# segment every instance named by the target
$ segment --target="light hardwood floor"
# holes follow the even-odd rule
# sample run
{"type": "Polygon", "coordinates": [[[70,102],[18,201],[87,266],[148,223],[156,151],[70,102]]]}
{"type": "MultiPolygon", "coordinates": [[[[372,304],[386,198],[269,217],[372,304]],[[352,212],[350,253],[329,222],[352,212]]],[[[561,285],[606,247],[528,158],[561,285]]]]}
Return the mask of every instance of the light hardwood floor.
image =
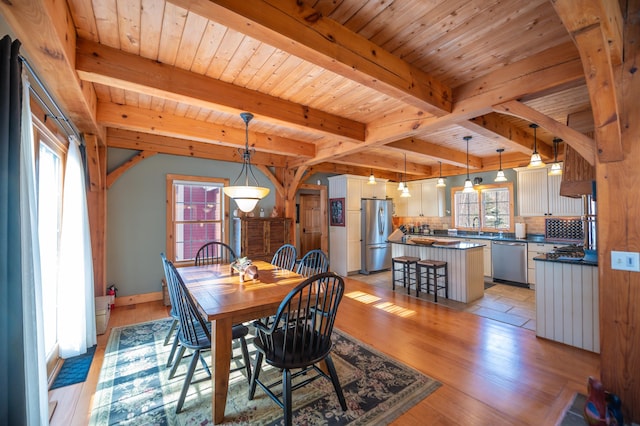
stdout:
{"type": "MultiPolygon", "coordinates": [[[[576,391],[586,393],[586,382],[589,375],[600,376],[599,355],[535,337],[534,331],[438,305],[348,278],[345,294],[335,326],[389,355],[441,382],[443,386],[419,403],[392,424],[397,425],[427,424],[432,425],[552,425],[557,424],[576,391]]],[[[167,309],[159,301],[113,310],[107,334],[99,337],[98,348],[86,383],[51,391],[51,396],[59,402],[51,425],[84,425],[88,423],[92,398],[95,390],[107,340],[111,327],[151,320],[167,316],[167,309]]]]}

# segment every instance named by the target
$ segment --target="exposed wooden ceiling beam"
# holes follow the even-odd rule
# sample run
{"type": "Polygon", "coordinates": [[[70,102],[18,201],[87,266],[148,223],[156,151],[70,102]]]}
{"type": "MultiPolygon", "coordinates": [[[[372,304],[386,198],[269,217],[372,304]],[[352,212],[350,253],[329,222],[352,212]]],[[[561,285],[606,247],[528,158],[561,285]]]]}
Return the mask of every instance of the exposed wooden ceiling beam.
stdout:
{"type": "MultiPolygon", "coordinates": [[[[316,164],[308,168],[308,175],[315,173],[349,174],[363,176],[367,176],[371,173],[369,168],[355,166],[342,164],[325,162],[327,163],[322,163],[316,164]]],[[[387,179],[393,181],[398,181],[399,177],[398,173],[386,171],[376,171],[374,174],[377,179],[387,179]]]]}
{"type": "MultiPolygon", "coordinates": [[[[199,142],[152,134],[113,128],[107,128],[107,147],[127,149],[140,151],[200,158],[232,162],[242,163],[243,159],[236,148],[226,147],[203,142],[199,142]]],[[[252,164],[277,167],[287,167],[287,157],[268,153],[256,152],[251,157],[252,164]]]]}
{"type": "Polygon", "coordinates": [[[596,25],[601,27],[609,48],[609,53],[611,57],[611,62],[615,65],[621,64],[623,59],[623,30],[624,20],[618,1],[602,0],[552,0],[551,3],[570,34],[577,32],[585,28],[596,25]]]}
{"type": "Polygon", "coordinates": [[[78,39],[76,62],[76,69],[83,80],[170,100],[198,106],[203,108],[236,114],[242,111],[249,111],[268,121],[295,127],[307,131],[315,131],[360,141],[364,140],[365,125],[361,123],[241,87],[182,69],[170,66],[86,40],[78,39]]]}
{"type": "MultiPolygon", "coordinates": [[[[577,5],[573,0],[553,0],[552,4],[573,38],[580,52],[593,112],[598,159],[602,162],[611,162],[623,160],[624,156],[622,147],[620,103],[616,90],[616,78],[614,74],[614,66],[619,65],[622,59],[622,28],[623,20],[618,1],[596,0],[580,0],[577,5]]],[[[583,157],[582,152],[572,145],[583,157]]],[[[590,164],[595,164],[585,157],[590,164]]]]}
{"type": "MultiPolygon", "coordinates": [[[[515,126],[496,113],[490,113],[460,124],[464,127],[474,132],[487,136],[495,135],[499,137],[500,143],[505,145],[507,150],[514,150],[531,155],[534,145],[534,140],[531,133],[515,126]]],[[[537,148],[540,155],[545,159],[549,159],[553,158],[553,149],[549,145],[538,143],[537,148]]]]}
{"type": "MultiPolygon", "coordinates": [[[[213,123],[177,116],[146,109],[108,103],[100,103],[98,109],[98,120],[107,126],[203,142],[214,143],[237,148],[245,146],[245,130],[232,128],[213,123]]],[[[282,137],[253,132],[249,131],[249,146],[259,151],[296,156],[311,157],[315,154],[315,145],[282,137]]]]}
{"type": "MultiPolygon", "coordinates": [[[[405,161],[378,154],[373,154],[364,152],[341,157],[334,159],[333,162],[341,164],[368,167],[376,170],[385,170],[398,173],[405,173],[405,161]]],[[[410,161],[406,163],[406,173],[409,174],[423,175],[432,173],[431,167],[410,161]]]]}
{"type": "Polygon", "coordinates": [[[565,43],[504,67],[454,89],[454,107],[450,115],[439,117],[426,117],[419,111],[407,108],[388,115],[383,119],[367,125],[367,135],[365,144],[377,144],[390,142],[400,137],[412,136],[421,132],[438,130],[491,112],[491,106],[504,101],[518,99],[523,96],[547,91],[551,88],[560,87],[577,80],[584,81],[584,74],[578,53],[573,43],[565,43]]]}
{"type": "MultiPolygon", "coordinates": [[[[460,167],[466,168],[467,164],[467,156],[466,152],[451,149],[443,146],[430,143],[426,141],[415,138],[406,138],[386,145],[387,147],[428,156],[438,161],[460,167]]],[[[473,155],[469,155],[469,168],[474,169],[478,169],[482,168],[482,159],[473,155]]]]}
{"type": "Polygon", "coordinates": [[[170,0],[172,3],[241,32],[247,35],[361,84],[379,91],[435,115],[441,116],[451,111],[451,89],[423,71],[369,41],[365,38],[299,2],[284,0],[170,0]]]}
{"type": "Polygon", "coordinates": [[[593,166],[595,163],[595,142],[587,136],[533,109],[526,105],[516,101],[510,101],[494,106],[495,111],[501,113],[515,116],[537,124],[552,133],[553,135],[562,139],[573,148],[593,166]]]}
{"type": "Polygon", "coordinates": [[[76,43],[76,32],[66,1],[31,0],[14,2],[0,1],[0,12],[22,44],[25,51],[29,52],[29,62],[39,77],[47,82],[47,88],[67,117],[81,133],[93,134],[97,136],[101,144],[105,143],[104,129],[96,122],[96,96],[91,85],[81,85],[74,68],[76,43]]]}

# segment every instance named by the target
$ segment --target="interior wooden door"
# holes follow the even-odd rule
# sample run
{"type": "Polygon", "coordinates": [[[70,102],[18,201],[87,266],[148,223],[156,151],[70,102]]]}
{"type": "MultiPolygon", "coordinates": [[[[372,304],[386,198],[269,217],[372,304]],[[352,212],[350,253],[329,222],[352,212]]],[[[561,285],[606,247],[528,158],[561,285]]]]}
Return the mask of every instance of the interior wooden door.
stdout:
{"type": "Polygon", "coordinates": [[[321,248],[322,226],[320,202],[320,196],[312,194],[304,194],[300,196],[300,228],[301,232],[300,237],[301,251],[298,255],[299,259],[310,250],[321,248]]]}

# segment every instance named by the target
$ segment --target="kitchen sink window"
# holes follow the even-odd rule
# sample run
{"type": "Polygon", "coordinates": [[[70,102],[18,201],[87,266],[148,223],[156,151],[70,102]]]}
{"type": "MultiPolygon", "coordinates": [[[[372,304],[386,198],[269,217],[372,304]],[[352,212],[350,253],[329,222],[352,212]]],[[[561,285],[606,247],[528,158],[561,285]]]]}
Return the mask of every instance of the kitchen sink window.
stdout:
{"type": "Polygon", "coordinates": [[[514,204],[513,199],[513,188],[512,183],[477,186],[473,192],[465,193],[462,187],[452,188],[453,214],[455,221],[455,228],[470,231],[497,232],[502,231],[511,232],[513,227],[514,204]]]}

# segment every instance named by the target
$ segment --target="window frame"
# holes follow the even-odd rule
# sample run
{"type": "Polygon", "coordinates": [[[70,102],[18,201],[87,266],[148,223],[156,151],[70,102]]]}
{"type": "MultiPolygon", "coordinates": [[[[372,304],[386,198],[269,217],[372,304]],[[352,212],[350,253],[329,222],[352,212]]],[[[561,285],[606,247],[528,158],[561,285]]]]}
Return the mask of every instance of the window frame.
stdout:
{"type": "MultiPolygon", "coordinates": [[[[40,149],[41,143],[48,148],[60,159],[60,166],[59,177],[60,181],[59,204],[57,232],[58,254],[60,250],[60,235],[62,220],[62,202],[64,194],[64,184],[67,154],[68,150],[68,143],[62,135],[46,123],[40,118],[43,114],[40,108],[31,101],[32,114],[31,119],[35,159],[36,180],[38,199],[40,199],[40,149]]],[[[56,341],[51,350],[44,348],[48,351],[45,355],[48,377],[55,371],[59,356],[59,347],[56,334],[56,341]]],[[[57,301],[48,300],[42,293],[42,303],[55,303],[57,307],[57,301]]],[[[38,204],[38,215],[46,213],[42,207],[38,204]]],[[[60,286],[56,273],[56,287],[60,286]]],[[[47,210],[46,214],[52,213],[47,210]]]]}
{"type": "MultiPolygon", "coordinates": [[[[220,187],[225,187],[229,185],[229,179],[222,178],[173,174],[166,174],[166,240],[165,244],[166,250],[166,257],[178,266],[193,265],[193,260],[176,261],[176,252],[174,231],[176,226],[175,213],[175,199],[174,184],[177,182],[191,183],[196,184],[201,183],[222,185],[220,187]]],[[[229,245],[229,199],[222,191],[222,198],[223,208],[220,221],[222,222],[221,228],[223,237],[221,241],[229,245]]]]}
{"type": "MultiPolygon", "coordinates": [[[[513,182],[505,182],[503,183],[499,183],[480,185],[474,186],[474,191],[478,192],[478,208],[480,224],[479,230],[483,232],[515,232],[514,216],[515,218],[514,210],[515,202],[514,197],[513,182]],[[500,229],[493,227],[487,227],[485,223],[484,204],[484,200],[483,191],[499,189],[501,188],[506,188],[509,192],[509,228],[500,229]]],[[[462,192],[464,188],[462,187],[453,187],[451,190],[451,205],[453,225],[456,229],[467,231],[478,231],[479,228],[458,226],[456,222],[457,215],[456,214],[457,204],[455,196],[457,192],[462,192]]]]}

